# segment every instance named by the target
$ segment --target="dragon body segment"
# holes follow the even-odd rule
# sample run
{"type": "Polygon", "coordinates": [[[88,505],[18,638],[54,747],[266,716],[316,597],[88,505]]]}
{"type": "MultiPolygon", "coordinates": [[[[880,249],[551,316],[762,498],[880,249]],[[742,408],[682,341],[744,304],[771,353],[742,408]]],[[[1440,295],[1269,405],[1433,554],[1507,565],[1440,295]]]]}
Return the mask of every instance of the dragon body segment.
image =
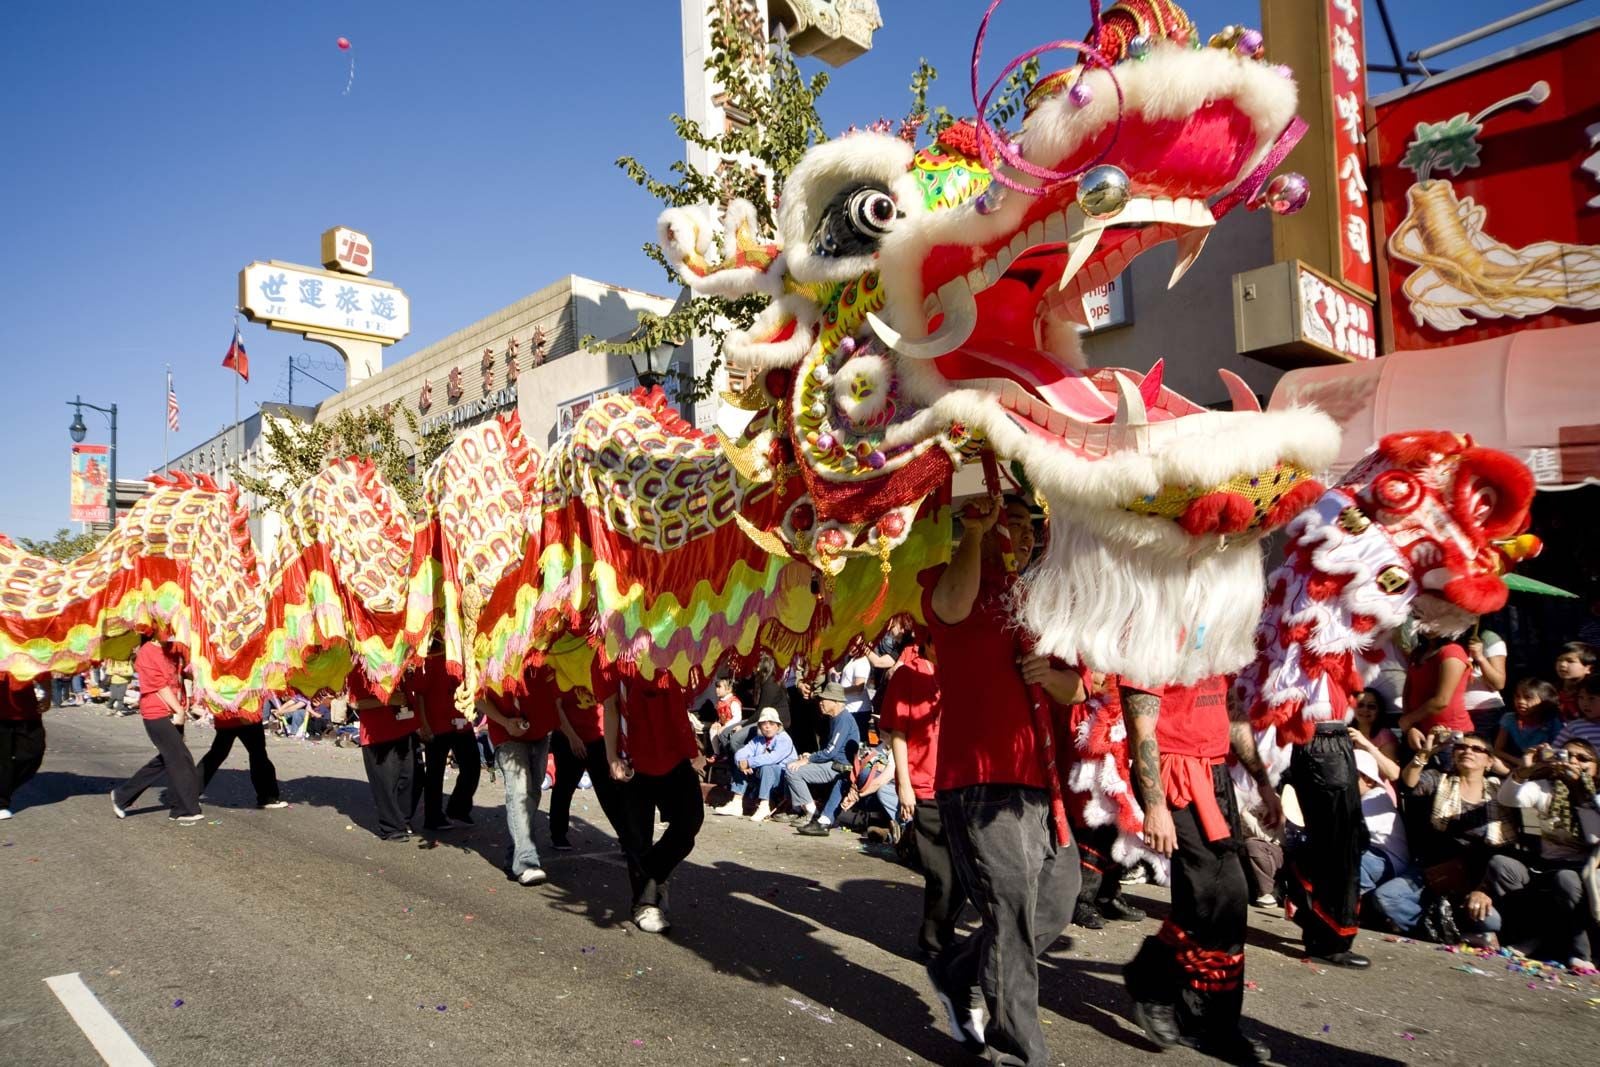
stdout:
{"type": "Polygon", "coordinates": [[[234,497],[204,482],[173,481],[139,504],[97,552],[69,565],[47,564],[0,544],[0,671],[22,679],[83,666],[138,629],[184,645],[200,685],[226,707],[257,701],[269,689],[334,687],[354,668],[384,692],[438,639],[466,701],[482,689],[518,690],[529,666],[550,665],[567,685],[601,671],[694,684],[724,662],[767,652],[828,660],[895,614],[921,615],[920,571],[949,558],[951,473],[989,453],[1014,461],[1052,515],[1048,546],[1024,579],[1015,618],[1040,650],[1148,688],[1241,669],[1252,660],[1263,592],[1259,540],[1324,495],[1316,477],[1338,450],[1335,424],[1315,409],[1262,413],[1245,383],[1223,374],[1234,411],[1210,411],[1165,386],[1162,371],[1088,367],[1077,338],[1084,296],[1152,247],[1176,242],[1179,280],[1226,209],[1260,191],[1293,137],[1294,81],[1225,34],[1206,43],[1174,3],[1126,0],[1105,11],[1092,61],[1040,81],[1017,135],[959,123],[920,150],[891,136],[863,131],[812,147],[784,184],[772,234],[749,203],[667,210],[658,223],[661,248],[686,285],[699,294],[765,297],[765,310],[726,338],[725,355],[749,373],[748,386],[725,397],[714,434],[695,431],[654,391],[601,397],[545,455],[529,445],[515,416],[465,429],[426,474],[422,513],[414,515],[369,464],[339,460],[291,497],[274,561],[260,574],[234,497]]]}

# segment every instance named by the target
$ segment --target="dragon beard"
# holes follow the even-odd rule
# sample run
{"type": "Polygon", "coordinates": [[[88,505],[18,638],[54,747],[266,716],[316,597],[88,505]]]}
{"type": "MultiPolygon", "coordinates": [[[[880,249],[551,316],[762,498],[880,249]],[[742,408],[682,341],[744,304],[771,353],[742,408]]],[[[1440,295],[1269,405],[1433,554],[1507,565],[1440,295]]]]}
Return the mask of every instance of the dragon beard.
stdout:
{"type": "Polygon", "coordinates": [[[1255,657],[1254,634],[1264,590],[1259,542],[1249,537],[1230,544],[1226,539],[1207,540],[1201,550],[1185,556],[1156,551],[1153,545],[1131,553],[1126,542],[1071,519],[1073,503],[1051,499],[1051,524],[1047,548],[1018,584],[1018,620],[1037,637],[1036,649],[1064,661],[1119,675],[1135,685],[1190,684],[1212,675],[1236,672],[1255,657]]]}

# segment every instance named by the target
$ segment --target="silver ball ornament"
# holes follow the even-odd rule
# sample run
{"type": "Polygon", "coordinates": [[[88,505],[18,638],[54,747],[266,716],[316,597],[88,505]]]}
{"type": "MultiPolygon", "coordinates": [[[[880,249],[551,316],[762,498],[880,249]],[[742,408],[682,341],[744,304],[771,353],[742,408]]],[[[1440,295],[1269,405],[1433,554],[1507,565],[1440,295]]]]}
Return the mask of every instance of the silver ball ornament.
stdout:
{"type": "Polygon", "coordinates": [[[1147,58],[1152,48],[1152,42],[1149,36],[1141,34],[1129,40],[1127,46],[1127,54],[1131,59],[1140,60],[1147,58]]]}
{"type": "Polygon", "coordinates": [[[1305,176],[1296,172],[1288,172],[1275,176],[1268,184],[1263,195],[1264,202],[1271,211],[1279,215],[1290,215],[1296,213],[1305,207],[1310,197],[1309,183],[1305,176]]]}
{"type": "Polygon", "coordinates": [[[1125,172],[1113,165],[1103,164],[1092,168],[1081,177],[1077,192],[1077,203],[1086,215],[1092,218],[1107,218],[1121,211],[1129,199],[1129,180],[1125,172]]]}

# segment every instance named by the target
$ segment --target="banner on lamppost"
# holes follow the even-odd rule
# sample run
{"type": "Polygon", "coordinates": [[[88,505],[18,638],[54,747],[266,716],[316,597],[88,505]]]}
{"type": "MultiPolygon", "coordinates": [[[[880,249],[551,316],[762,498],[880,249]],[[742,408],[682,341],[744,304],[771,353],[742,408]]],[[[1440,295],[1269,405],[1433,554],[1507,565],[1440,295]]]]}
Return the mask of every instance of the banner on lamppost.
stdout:
{"type": "Polygon", "coordinates": [[[70,517],[73,522],[101,523],[110,521],[108,502],[108,447],[104,445],[74,444],[72,448],[70,498],[70,517]]]}

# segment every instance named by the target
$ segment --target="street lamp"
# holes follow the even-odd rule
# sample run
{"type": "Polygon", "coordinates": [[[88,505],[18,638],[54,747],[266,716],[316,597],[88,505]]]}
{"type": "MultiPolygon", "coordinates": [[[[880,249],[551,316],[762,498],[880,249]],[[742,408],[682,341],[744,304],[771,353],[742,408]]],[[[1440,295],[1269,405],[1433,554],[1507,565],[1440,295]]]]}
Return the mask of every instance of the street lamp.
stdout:
{"type": "MultiPolygon", "coordinates": [[[[668,374],[674,352],[683,342],[683,338],[661,337],[654,346],[646,347],[642,344],[639,350],[630,352],[629,357],[640,385],[648,391],[658,385],[668,374]]],[[[685,310],[689,305],[691,298],[689,290],[685,287],[672,307],[663,318],[670,318],[685,310]]],[[[629,342],[643,342],[648,334],[647,325],[642,321],[639,326],[627,336],[618,339],[629,342]]]]}
{"type": "Polygon", "coordinates": [[[108,416],[110,427],[109,459],[108,514],[109,523],[114,529],[117,518],[117,407],[115,403],[106,408],[82,401],[80,396],[67,403],[74,408],[75,413],[68,432],[75,443],[81,443],[87,434],[88,429],[82,418],[82,409],[86,407],[108,416]]]}
{"type": "Polygon", "coordinates": [[[669,372],[672,356],[677,347],[675,342],[668,340],[652,347],[629,354],[640,385],[647,390],[654,389],[669,372]]]}

